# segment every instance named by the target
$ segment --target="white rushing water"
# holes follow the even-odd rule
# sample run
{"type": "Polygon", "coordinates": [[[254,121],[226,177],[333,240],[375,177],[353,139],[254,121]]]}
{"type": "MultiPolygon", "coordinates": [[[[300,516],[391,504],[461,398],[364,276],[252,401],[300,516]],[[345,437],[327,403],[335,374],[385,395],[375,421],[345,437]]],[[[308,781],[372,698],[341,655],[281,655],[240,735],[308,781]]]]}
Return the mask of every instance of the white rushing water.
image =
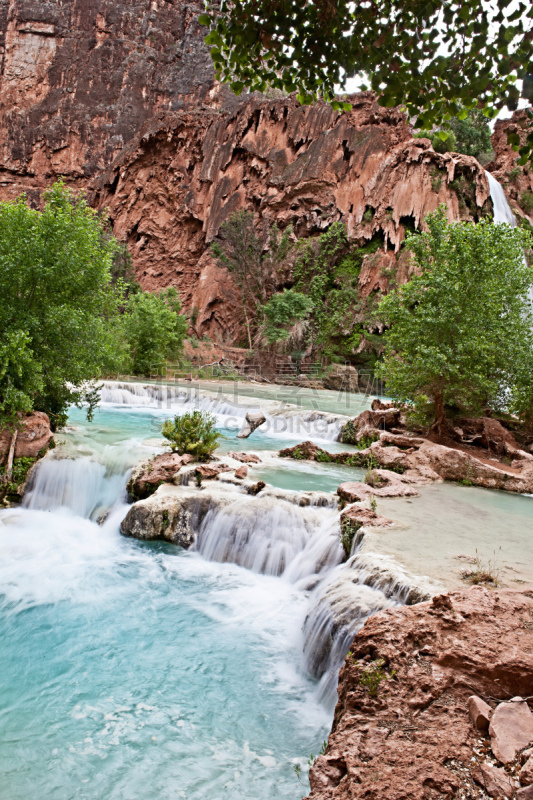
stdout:
{"type": "MultiPolygon", "coordinates": [[[[162,412],[178,414],[191,409],[196,409],[209,412],[216,416],[224,427],[232,431],[237,431],[242,427],[246,413],[250,410],[256,410],[261,407],[265,414],[267,420],[261,427],[262,433],[275,437],[283,437],[300,439],[307,438],[324,441],[337,441],[342,427],[349,417],[345,415],[321,411],[317,409],[301,409],[289,404],[284,400],[267,399],[260,404],[249,401],[245,395],[239,395],[238,384],[219,387],[217,391],[202,390],[194,384],[187,386],[158,383],[144,383],[117,381],[104,381],[101,393],[102,404],[137,406],[158,409],[162,412]]],[[[294,389],[295,400],[298,400],[298,390],[294,389]]]]}
{"type": "Polygon", "coordinates": [[[490,192],[494,210],[493,218],[495,222],[502,223],[506,223],[516,228],[517,222],[515,216],[512,211],[507,200],[505,193],[502,186],[493,176],[490,172],[485,171],[489,184],[490,192]]]}
{"type": "MultiPolygon", "coordinates": [[[[5,800],[26,800],[38,785],[42,800],[137,800],[142,797],[232,800],[252,796],[261,800],[301,797],[303,790],[294,773],[294,764],[305,770],[309,752],[316,752],[327,733],[331,718],[338,669],[353,634],[371,612],[397,601],[351,574],[349,592],[326,592],[327,581],[350,568],[339,565],[338,512],[331,503],[299,505],[297,492],[284,489],[252,497],[231,489],[232,504],[209,512],[200,524],[195,547],[187,552],[166,543],[133,541],[120,535],[118,526],[126,513],[125,488],[129,467],[154,449],[146,444],[162,416],[159,408],[105,406],[90,425],[76,409],[58,447],[38,465],[22,507],[0,511],[0,635],[3,641],[0,698],[3,728],[10,733],[0,751],[0,783],[5,800]],[[342,624],[335,626],[336,603],[344,596],[342,624]]],[[[254,449],[266,446],[265,459],[278,440],[256,431],[254,449]]],[[[224,446],[233,449],[247,444],[229,440],[224,446]]]]}

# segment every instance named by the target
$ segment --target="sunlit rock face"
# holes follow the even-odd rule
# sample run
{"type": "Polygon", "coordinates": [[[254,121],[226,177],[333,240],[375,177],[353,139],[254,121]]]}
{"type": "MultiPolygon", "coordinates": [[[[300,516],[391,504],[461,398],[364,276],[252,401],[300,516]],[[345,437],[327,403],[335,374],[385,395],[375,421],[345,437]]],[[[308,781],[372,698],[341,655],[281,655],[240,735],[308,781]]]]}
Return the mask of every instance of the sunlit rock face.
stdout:
{"type": "Polygon", "coordinates": [[[164,0],[64,0],[60,3],[37,0],[0,0],[0,199],[17,196],[23,189],[36,201],[39,189],[61,174],[69,180],[83,183],[109,165],[141,128],[143,123],[159,111],[173,111],[206,103],[220,106],[221,96],[229,97],[231,92],[214,89],[214,73],[197,19],[202,3],[164,0]]]}

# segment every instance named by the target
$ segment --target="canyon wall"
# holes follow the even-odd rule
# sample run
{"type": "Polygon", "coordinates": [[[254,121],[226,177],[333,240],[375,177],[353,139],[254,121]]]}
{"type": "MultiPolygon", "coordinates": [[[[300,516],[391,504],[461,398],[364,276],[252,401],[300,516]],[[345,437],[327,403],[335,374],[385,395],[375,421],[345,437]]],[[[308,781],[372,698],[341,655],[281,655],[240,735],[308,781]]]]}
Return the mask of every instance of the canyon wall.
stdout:
{"type": "Polygon", "coordinates": [[[203,4],[198,0],[18,0],[0,0],[0,199],[12,198],[26,190],[30,199],[37,202],[40,190],[59,176],[64,176],[68,182],[82,186],[109,165],[141,128],[144,122],[160,111],[173,112],[183,108],[195,108],[204,103],[217,107],[235,102],[230,90],[215,86],[213,69],[197,18],[203,4]]]}
{"type": "MultiPolygon", "coordinates": [[[[232,210],[249,209],[261,218],[293,225],[296,236],[314,236],[339,219],[360,244],[378,238],[381,249],[364,261],[358,285],[363,298],[387,289],[392,275],[401,282],[408,277],[408,265],[400,246],[406,230],[420,225],[425,214],[445,202],[453,219],[475,219],[491,213],[488,185],[480,164],[465,156],[435,153],[427,139],[413,139],[405,117],[398,110],[380,108],[370,93],[352,96],[353,110],[341,116],[325,104],[301,108],[294,97],[271,100],[258,96],[238,98],[216,83],[202,28],[196,22],[202,0],[0,0],[0,200],[11,199],[25,191],[31,204],[38,205],[44,188],[62,176],[74,188],[86,188],[95,207],[108,210],[115,235],[130,247],[138,280],[147,291],[175,285],[187,309],[195,309],[196,331],[227,343],[236,340],[242,332],[239,296],[227,272],[214,264],[209,246],[232,210]]],[[[509,173],[512,158],[499,135],[495,169],[509,173]]],[[[516,186],[507,186],[519,205],[527,178],[522,170],[516,186]]]]}
{"type": "Polygon", "coordinates": [[[107,172],[93,182],[95,205],[108,209],[117,238],[128,242],[140,283],[148,290],[170,285],[178,286],[186,307],[196,307],[198,312],[197,331],[233,340],[240,325],[238,297],[226,272],[215,265],[209,249],[222,224],[234,210],[249,209],[262,219],[275,220],[282,227],[291,224],[297,237],[318,234],[339,219],[346,224],[349,235],[363,244],[379,236],[383,248],[365,260],[359,281],[363,297],[379,289],[386,290],[391,270],[402,280],[407,279],[407,266],[399,250],[407,228],[418,227],[426,214],[445,202],[451,219],[475,219],[492,213],[487,180],[477,160],[465,156],[435,153],[427,139],[414,139],[401,111],[380,108],[370,92],[352,96],[353,110],[341,116],[324,103],[302,108],[293,96],[275,101],[251,97],[231,113],[208,109],[162,114],[146,124],[137,139],[129,144],[107,172]]]}

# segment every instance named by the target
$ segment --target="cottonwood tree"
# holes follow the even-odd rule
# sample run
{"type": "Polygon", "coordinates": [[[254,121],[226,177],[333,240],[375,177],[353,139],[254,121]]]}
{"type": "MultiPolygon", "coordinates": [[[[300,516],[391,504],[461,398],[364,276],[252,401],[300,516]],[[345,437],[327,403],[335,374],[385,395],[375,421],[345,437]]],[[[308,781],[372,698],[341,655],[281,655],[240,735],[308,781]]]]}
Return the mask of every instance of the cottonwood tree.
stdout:
{"type": "MultiPolygon", "coordinates": [[[[456,116],[464,119],[468,109],[481,108],[487,116],[494,117],[501,108],[516,110],[520,96],[517,80],[525,79],[526,94],[531,99],[531,82],[527,77],[533,70],[533,5],[525,0],[453,0],[444,3],[438,0],[247,0],[214,2],[206,0],[206,13],[199,16],[200,23],[210,28],[205,41],[210,45],[217,78],[228,83],[237,95],[245,89],[263,91],[268,87],[298,93],[299,102],[308,104],[321,97],[340,110],[350,110],[350,104],[336,97],[335,86],[344,86],[347,76],[360,76],[364,82],[362,87],[375,90],[380,104],[388,107],[403,106],[419,128],[428,130],[456,116]]],[[[511,134],[508,142],[518,149],[523,163],[531,156],[533,148],[533,130],[522,148],[517,134],[511,134]]],[[[446,140],[446,130],[441,130],[441,139],[446,140]]]]}
{"type": "Polygon", "coordinates": [[[416,276],[383,299],[379,308],[380,314],[390,327],[386,337],[385,357],[380,372],[385,379],[387,393],[401,401],[410,403],[420,416],[432,412],[436,433],[445,435],[451,412],[478,413],[488,405],[494,408],[505,405],[517,384],[525,358],[533,353],[533,317],[529,292],[533,279],[533,271],[524,258],[524,249],[531,246],[531,234],[507,225],[483,221],[476,225],[471,223],[448,223],[445,208],[441,208],[426,217],[427,232],[407,236],[406,247],[411,250],[416,276]]]}

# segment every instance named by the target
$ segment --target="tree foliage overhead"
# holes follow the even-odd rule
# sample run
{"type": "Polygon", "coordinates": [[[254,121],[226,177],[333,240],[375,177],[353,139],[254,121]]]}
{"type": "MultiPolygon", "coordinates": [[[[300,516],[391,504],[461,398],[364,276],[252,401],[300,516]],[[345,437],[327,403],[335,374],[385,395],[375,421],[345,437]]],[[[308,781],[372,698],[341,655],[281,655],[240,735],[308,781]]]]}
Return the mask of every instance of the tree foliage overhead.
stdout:
{"type": "MultiPolygon", "coordinates": [[[[198,20],[210,29],[205,41],[210,45],[217,76],[238,94],[245,89],[263,91],[269,87],[297,93],[300,102],[308,104],[322,97],[338,110],[349,110],[350,106],[335,96],[335,86],[344,86],[347,77],[359,76],[376,92],[380,104],[387,107],[404,106],[419,128],[430,129],[456,116],[464,117],[468,109],[481,108],[487,116],[494,117],[501,108],[516,109],[521,96],[516,81],[533,72],[533,6],[526,0],[453,0],[444,4],[438,0],[306,0],[244,0],[216,2],[206,1],[206,12],[198,20]]],[[[533,130],[520,154],[525,162],[533,150],[533,130]]],[[[510,143],[518,149],[521,143],[511,136],[510,143]]]]}
{"type": "MultiPolygon", "coordinates": [[[[445,209],[441,208],[426,218],[427,231],[409,236],[405,245],[412,250],[417,276],[384,298],[380,305],[380,315],[391,327],[387,339],[382,374],[386,381],[388,393],[401,400],[411,402],[421,414],[433,411],[437,431],[444,433],[449,412],[478,413],[488,406],[496,409],[515,395],[515,387],[522,382],[521,366],[530,361],[533,350],[533,317],[529,292],[533,279],[533,270],[524,259],[524,248],[531,247],[531,235],[518,228],[485,221],[477,223],[447,223],[445,209]]],[[[523,387],[521,412],[525,410],[523,387]]]]}

